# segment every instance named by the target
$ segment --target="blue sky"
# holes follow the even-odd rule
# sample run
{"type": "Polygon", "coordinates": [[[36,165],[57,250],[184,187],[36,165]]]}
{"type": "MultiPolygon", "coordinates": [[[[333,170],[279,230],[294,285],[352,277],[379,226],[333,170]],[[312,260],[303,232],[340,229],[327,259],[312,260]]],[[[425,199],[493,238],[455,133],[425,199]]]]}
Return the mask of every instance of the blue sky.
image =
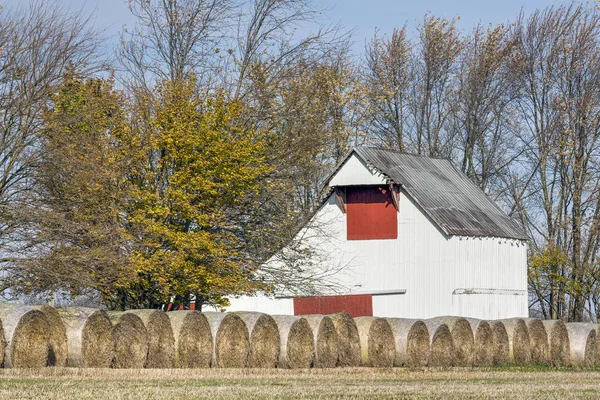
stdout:
{"type": "MultiPolygon", "coordinates": [[[[516,17],[522,8],[526,14],[538,8],[543,8],[550,5],[567,3],[569,0],[558,1],[546,0],[448,0],[409,1],[401,0],[316,0],[315,3],[328,10],[326,14],[326,21],[330,23],[340,23],[347,29],[354,29],[354,50],[361,53],[365,39],[370,38],[377,28],[382,33],[391,33],[395,27],[399,27],[407,23],[408,27],[412,29],[421,21],[425,13],[430,12],[437,16],[451,18],[460,16],[459,27],[469,31],[477,22],[490,23],[496,23],[505,22],[516,17]]],[[[123,25],[134,26],[134,20],[127,8],[127,0],[61,0],[66,6],[73,8],[83,8],[85,12],[95,12],[98,26],[106,28],[106,33],[115,38],[123,25]]]]}

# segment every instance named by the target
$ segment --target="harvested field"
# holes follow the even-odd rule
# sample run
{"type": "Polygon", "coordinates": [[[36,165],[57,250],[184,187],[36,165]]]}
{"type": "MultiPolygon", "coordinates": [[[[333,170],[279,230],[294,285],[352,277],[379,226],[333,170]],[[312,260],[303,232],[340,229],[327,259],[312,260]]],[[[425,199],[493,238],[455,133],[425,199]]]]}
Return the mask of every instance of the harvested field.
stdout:
{"type": "Polygon", "coordinates": [[[460,317],[443,316],[443,317],[432,318],[434,320],[447,325],[452,335],[455,351],[455,359],[454,366],[473,366],[474,344],[474,338],[471,326],[467,319],[460,317]]]}
{"type": "Polygon", "coordinates": [[[596,399],[600,397],[600,372],[595,371],[561,372],[535,370],[531,371],[514,368],[499,371],[489,370],[437,370],[417,371],[399,368],[379,370],[368,368],[318,369],[308,370],[254,369],[201,369],[181,371],[167,370],[144,370],[72,369],[53,368],[32,371],[15,369],[0,370],[0,397],[19,400],[42,398],[52,400],[80,399],[85,400],[106,400],[140,398],[157,400],[176,399],[241,399],[248,400],[281,399],[285,400],[296,399],[431,399],[435,400],[458,399],[480,400],[485,399],[535,400],[542,399],[596,399]]]}
{"type": "Polygon", "coordinates": [[[72,307],[58,310],[65,325],[67,333],[67,344],[68,348],[67,361],[67,365],[73,367],[98,368],[104,368],[109,367],[114,356],[114,342],[112,334],[112,325],[109,318],[105,312],[100,310],[82,307],[72,307]]]}
{"type": "Polygon", "coordinates": [[[253,312],[235,312],[244,322],[248,330],[250,343],[248,358],[248,368],[275,368],[279,359],[280,349],[280,337],[278,328],[274,319],[269,315],[263,313],[253,312]]]}
{"type": "Polygon", "coordinates": [[[213,353],[213,341],[209,323],[204,315],[200,311],[186,310],[168,312],[167,315],[169,317],[174,336],[175,344],[175,366],[179,368],[206,368],[210,367],[213,353]]]}
{"type": "Polygon", "coordinates": [[[409,367],[414,368],[426,366],[429,358],[429,333],[424,322],[420,320],[396,318],[387,318],[394,336],[395,346],[395,355],[394,366],[399,367],[409,367]]]}
{"type": "Polygon", "coordinates": [[[249,339],[248,330],[242,319],[234,313],[208,312],[203,312],[210,326],[213,343],[213,355],[212,367],[225,368],[244,368],[247,364],[249,349],[249,339]]]}
{"type": "Polygon", "coordinates": [[[143,368],[146,362],[148,351],[148,334],[143,322],[137,315],[131,313],[115,312],[109,312],[108,315],[113,325],[112,332],[114,343],[114,357],[111,366],[114,368],[143,368]]]}
{"type": "Polygon", "coordinates": [[[467,319],[472,329],[474,340],[474,350],[473,365],[481,367],[489,366],[493,365],[494,359],[494,336],[491,328],[488,322],[482,320],[470,318],[471,319],[467,319]]]}
{"type": "Polygon", "coordinates": [[[0,320],[2,321],[3,331],[2,339],[0,344],[5,345],[4,350],[4,367],[9,368],[38,368],[47,366],[50,346],[50,329],[48,320],[43,312],[30,307],[8,303],[0,303],[0,320]]]}
{"type": "Polygon", "coordinates": [[[131,313],[137,315],[143,322],[148,334],[148,351],[145,368],[173,368],[175,364],[175,341],[169,317],[163,311],[159,310],[144,309],[142,310],[134,310],[126,311],[126,313],[131,313]]]}
{"type": "Polygon", "coordinates": [[[526,318],[524,320],[527,326],[530,340],[531,358],[531,363],[536,364],[545,365],[549,365],[549,357],[548,336],[544,325],[541,320],[534,318],[526,318]]]}
{"type": "Polygon", "coordinates": [[[55,366],[62,367],[66,366],[67,358],[67,341],[66,328],[56,308],[48,305],[47,305],[33,307],[43,312],[48,320],[49,326],[49,344],[50,346],[48,356],[48,366],[55,366]]]}
{"type": "Polygon", "coordinates": [[[549,365],[556,367],[558,367],[570,364],[570,349],[568,332],[564,322],[560,320],[544,320],[543,323],[547,333],[549,348],[549,365]]]}
{"type": "Polygon", "coordinates": [[[430,351],[428,363],[428,367],[449,367],[454,366],[455,360],[455,349],[451,333],[447,325],[431,319],[422,321],[426,324],[429,333],[430,347],[430,351]]]}
{"type": "Polygon", "coordinates": [[[493,321],[487,321],[491,328],[493,336],[493,365],[500,366],[508,364],[510,359],[509,357],[510,353],[509,337],[505,327],[504,323],[500,321],[495,320],[493,321]]]}
{"type": "Polygon", "coordinates": [[[385,318],[369,317],[365,317],[354,318],[358,329],[361,345],[362,365],[373,367],[392,367],[394,362],[395,354],[395,343],[393,333],[389,323],[385,318]]]}
{"type": "Polygon", "coordinates": [[[586,367],[594,365],[597,360],[597,354],[596,331],[589,323],[565,323],[569,338],[571,366],[582,366],[586,367]]]}
{"type": "Polygon", "coordinates": [[[507,319],[501,320],[505,327],[509,340],[509,362],[510,362],[516,365],[526,365],[530,363],[531,359],[531,349],[530,340],[526,324],[524,320],[520,318],[515,318],[511,319],[507,319]]]}
{"type": "Polygon", "coordinates": [[[315,354],[313,332],[307,320],[301,317],[282,315],[274,315],[273,318],[277,324],[279,331],[281,343],[278,367],[291,369],[302,368],[309,368],[313,365],[315,354]]]}
{"type": "Polygon", "coordinates": [[[361,357],[360,340],[356,324],[349,314],[345,312],[341,313],[331,314],[329,316],[334,324],[338,336],[339,350],[337,366],[344,367],[356,367],[360,365],[361,357]]]}
{"type": "Polygon", "coordinates": [[[328,316],[320,315],[303,315],[302,317],[306,319],[310,326],[313,332],[315,348],[315,356],[314,367],[321,368],[332,368],[336,366],[338,359],[339,347],[338,342],[338,338],[335,326],[332,321],[328,316]]]}

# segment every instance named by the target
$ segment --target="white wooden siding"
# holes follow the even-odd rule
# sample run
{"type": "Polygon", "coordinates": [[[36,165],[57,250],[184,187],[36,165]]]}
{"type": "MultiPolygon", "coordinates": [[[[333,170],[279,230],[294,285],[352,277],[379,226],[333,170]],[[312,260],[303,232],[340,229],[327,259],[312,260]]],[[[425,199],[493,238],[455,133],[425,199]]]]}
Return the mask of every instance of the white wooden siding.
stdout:
{"type": "Polygon", "coordinates": [[[334,175],[330,181],[329,186],[340,186],[363,185],[373,185],[386,184],[386,180],[384,176],[368,168],[366,164],[360,158],[353,154],[339,171],[334,175]]]}

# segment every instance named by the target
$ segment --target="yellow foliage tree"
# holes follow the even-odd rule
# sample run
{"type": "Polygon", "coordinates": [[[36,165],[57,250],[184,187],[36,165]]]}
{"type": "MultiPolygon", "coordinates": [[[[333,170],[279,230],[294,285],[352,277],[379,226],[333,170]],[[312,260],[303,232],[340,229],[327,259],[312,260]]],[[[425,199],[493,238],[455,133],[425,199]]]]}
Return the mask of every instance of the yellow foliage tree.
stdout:
{"type": "Polygon", "coordinates": [[[241,123],[242,104],[236,101],[228,101],[222,93],[216,93],[206,99],[199,98],[194,88],[196,83],[192,80],[184,82],[167,81],[160,84],[152,97],[144,97],[134,114],[137,118],[129,135],[118,138],[122,154],[128,161],[129,207],[126,211],[129,231],[134,240],[131,262],[136,274],[136,279],[125,279],[119,289],[120,303],[128,307],[154,307],[166,302],[172,294],[185,300],[189,295],[196,295],[199,302],[221,306],[227,304],[226,296],[251,292],[258,288],[256,280],[250,279],[253,272],[252,263],[243,256],[244,240],[238,220],[242,203],[247,194],[258,190],[260,179],[268,170],[264,157],[266,147],[261,137],[241,123]]]}

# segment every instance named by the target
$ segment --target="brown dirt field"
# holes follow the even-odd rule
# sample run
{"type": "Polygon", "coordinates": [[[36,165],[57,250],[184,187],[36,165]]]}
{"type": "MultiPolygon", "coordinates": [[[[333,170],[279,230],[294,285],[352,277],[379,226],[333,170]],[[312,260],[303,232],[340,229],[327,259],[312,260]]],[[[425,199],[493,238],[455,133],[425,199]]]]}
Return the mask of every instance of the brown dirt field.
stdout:
{"type": "Polygon", "coordinates": [[[554,371],[519,369],[475,369],[427,370],[352,368],[298,370],[256,369],[206,369],[124,370],[57,368],[33,370],[0,370],[0,398],[23,399],[39,398],[52,399],[228,399],[404,399],[408,398],[447,399],[487,399],[491,398],[514,399],[536,399],[543,398],[566,399],[594,399],[600,397],[600,371],[583,370],[577,371],[554,371]]]}

